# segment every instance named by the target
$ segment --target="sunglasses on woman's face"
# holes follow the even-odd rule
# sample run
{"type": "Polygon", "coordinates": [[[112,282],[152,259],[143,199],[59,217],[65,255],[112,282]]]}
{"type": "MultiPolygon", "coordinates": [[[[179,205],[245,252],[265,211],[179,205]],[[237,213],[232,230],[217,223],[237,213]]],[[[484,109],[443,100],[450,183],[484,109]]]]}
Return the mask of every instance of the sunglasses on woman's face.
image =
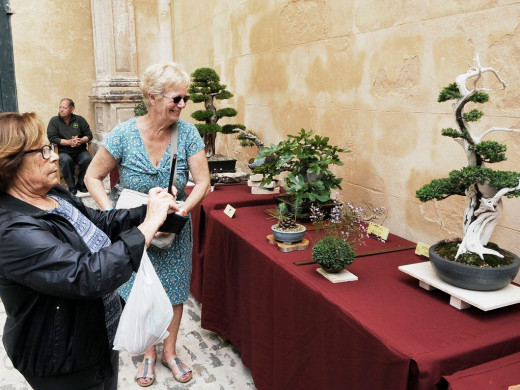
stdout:
{"type": "Polygon", "coordinates": [[[172,96],[164,95],[162,96],[168,98],[172,100],[174,104],[178,104],[182,99],[186,104],[190,97],[189,95],[182,96],[178,96],[174,97],[172,96]]]}
{"type": "Polygon", "coordinates": [[[29,150],[22,153],[25,154],[38,152],[41,152],[43,159],[49,159],[51,156],[52,152],[54,152],[54,145],[45,145],[38,149],[29,150]]]}

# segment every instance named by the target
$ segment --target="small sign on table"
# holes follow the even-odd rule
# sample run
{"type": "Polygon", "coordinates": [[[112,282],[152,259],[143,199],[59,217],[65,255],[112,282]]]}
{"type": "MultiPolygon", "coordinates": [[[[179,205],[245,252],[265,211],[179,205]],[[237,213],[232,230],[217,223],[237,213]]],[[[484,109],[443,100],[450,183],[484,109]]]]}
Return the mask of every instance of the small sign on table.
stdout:
{"type": "Polygon", "coordinates": [[[229,218],[233,218],[236,211],[237,210],[230,205],[228,203],[224,210],[224,214],[228,216],[229,218]]]}
{"type": "Polygon", "coordinates": [[[415,254],[429,258],[429,250],[430,246],[422,242],[418,242],[415,250],[415,254]]]}
{"type": "Polygon", "coordinates": [[[389,233],[389,229],[383,226],[370,222],[368,227],[367,232],[369,235],[373,235],[378,237],[385,242],[388,238],[389,233]]]}

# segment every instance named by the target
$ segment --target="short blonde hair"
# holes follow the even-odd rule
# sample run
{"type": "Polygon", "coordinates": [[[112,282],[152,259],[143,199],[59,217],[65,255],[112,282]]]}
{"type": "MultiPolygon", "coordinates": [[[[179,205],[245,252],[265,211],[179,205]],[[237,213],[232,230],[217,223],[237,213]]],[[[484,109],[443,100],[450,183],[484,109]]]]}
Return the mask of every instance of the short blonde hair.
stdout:
{"type": "Polygon", "coordinates": [[[39,116],[35,112],[21,114],[13,112],[0,113],[0,190],[5,191],[11,184],[13,180],[17,175],[23,160],[24,151],[40,147],[42,141],[46,135],[45,125],[39,116]]]}
{"type": "Polygon", "coordinates": [[[142,92],[145,105],[148,108],[150,104],[149,95],[161,95],[168,89],[179,86],[188,88],[190,84],[190,76],[176,63],[168,63],[164,64],[155,64],[148,67],[142,77],[140,84],[140,88],[142,92]]]}

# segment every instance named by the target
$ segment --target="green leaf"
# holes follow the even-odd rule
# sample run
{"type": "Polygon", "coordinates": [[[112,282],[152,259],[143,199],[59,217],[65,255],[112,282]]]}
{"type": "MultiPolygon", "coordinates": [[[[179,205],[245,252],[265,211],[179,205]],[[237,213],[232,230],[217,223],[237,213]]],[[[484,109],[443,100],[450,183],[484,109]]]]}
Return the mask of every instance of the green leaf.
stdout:
{"type": "Polygon", "coordinates": [[[463,113],[463,117],[466,121],[471,122],[477,121],[485,114],[481,111],[476,109],[474,109],[467,113],[463,113]]]}
{"type": "Polygon", "coordinates": [[[198,121],[200,121],[210,123],[209,121],[215,113],[213,111],[209,110],[200,110],[193,112],[191,115],[191,117],[198,121]]]}
{"type": "Polygon", "coordinates": [[[446,128],[441,130],[441,134],[444,136],[446,136],[454,138],[464,138],[463,134],[459,131],[456,130],[452,128],[446,128]]]}
{"type": "Polygon", "coordinates": [[[195,125],[199,132],[202,137],[206,134],[211,134],[220,132],[221,128],[220,125],[216,124],[195,124],[195,125]]]}
{"type": "Polygon", "coordinates": [[[237,111],[233,108],[225,108],[217,110],[217,115],[220,117],[233,117],[237,115],[237,111]]]}
{"type": "Polygon", "coordinates": [[[473,151],[482,157],[482,160],[485,162],[492,163],[504,161],[507,159],[505,153],[508,147],[495,141],[483,141],[478,144],[469,146],[469,150],[473,151]]]}
{"type": "Polygon", "coordinates": [[[458,99],[463,96],[461,95],[456,83],[451,83],[451,84],[443,89],[439,95],[438,100],[438,102],[443,102],[448,100],[457,99],[458,99]]]}
{"type": "Polygon", "coordinates": [[[470,101],[472,101],[478,103],[484,103],[488,101],[489,100],[489,96],[487,93],[483,92],[476,92],[475,94],[471,96],[470,101]]]}

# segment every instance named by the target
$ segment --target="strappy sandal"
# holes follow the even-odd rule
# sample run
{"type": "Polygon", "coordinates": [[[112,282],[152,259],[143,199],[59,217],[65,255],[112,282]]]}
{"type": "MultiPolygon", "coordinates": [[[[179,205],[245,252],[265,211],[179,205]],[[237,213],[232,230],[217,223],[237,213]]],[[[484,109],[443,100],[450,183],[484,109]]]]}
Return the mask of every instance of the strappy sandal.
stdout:
{"type": "Polygon", "coordinates": [[[144,368],[143,373],[140,375],[136,375],[134,379],[138,385],[142,387],[146,387],[150,386],[154,383],[155,379],[155,375],[150,373],[149,372],[149,366],[155,367],[155,360],[154,360],[147,358],[143,361],[144,368]],[[150,381],[146,383],[143,383],[139,382],[139,379],[150,379],[150,381]]]}
{"type": "Polygon", "coordinates": [[[162,360],[162,364],[166,367],[168,367],[172,372],[173,374],[173,368],[174,364],[179,370],[179,372],[176,376],[175,373],[173,376],[175,380],[181,383],[185,383],[189,382],[192,378],[194,376],[190,373],[192,373],[192,370],[189,366],[186,370],[182,366],[182,362],[179,358],[175,358],[171,360],[169,364],[162,360]],[[181,380],[182,377],[189,373],[191,374],[188,379],[184,380],[181,380]]]}

